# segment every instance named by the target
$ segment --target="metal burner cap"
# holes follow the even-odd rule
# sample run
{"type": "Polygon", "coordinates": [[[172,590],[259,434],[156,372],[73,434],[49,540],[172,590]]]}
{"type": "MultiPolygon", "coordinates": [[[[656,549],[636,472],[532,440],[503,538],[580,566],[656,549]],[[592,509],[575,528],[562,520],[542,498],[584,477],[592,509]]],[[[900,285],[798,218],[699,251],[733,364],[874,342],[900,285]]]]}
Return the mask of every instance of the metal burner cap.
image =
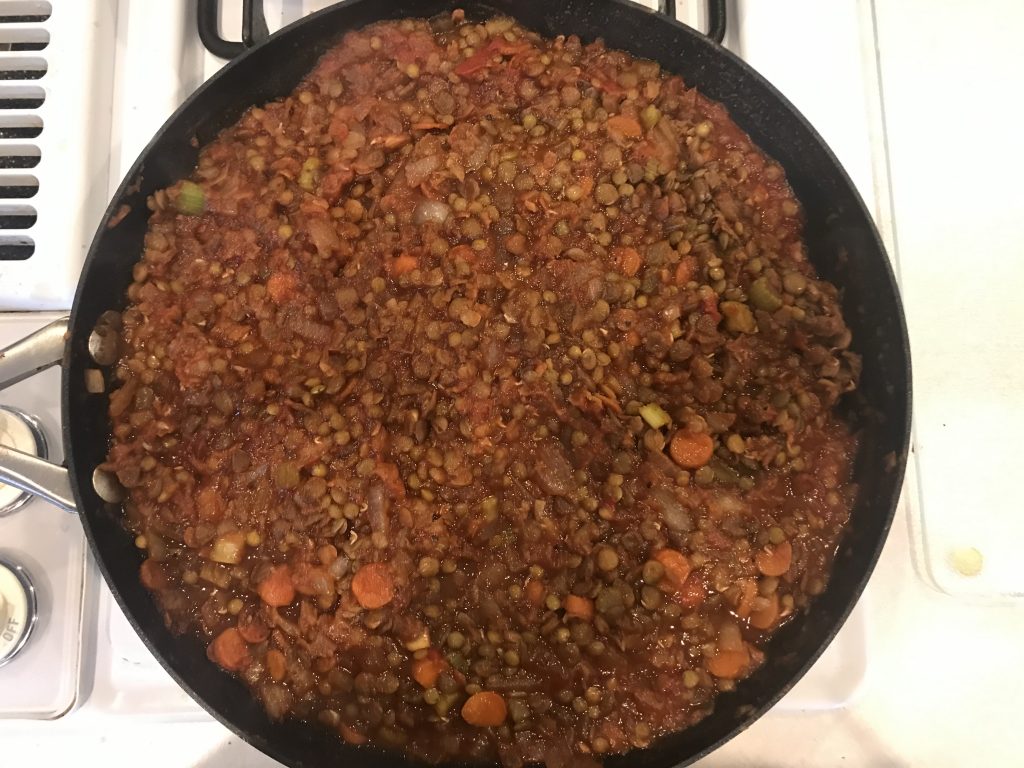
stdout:
{"type": "MultiPolygon", "coordinates": [[[[48,453],[46,440],[40,424],[36,418],[16,408],[8,406],[0,406],[0,444],[45,459],[48,453]]],[[[32,498],[30,495],[12,486],[0,483],[0,518],[18,510],[32,498]]]]}
{"type": "Polygon", "coordinates": [[[29,576],[24,568],[4,558],[0,558],[0,668],[12,660],[23,648],[29,639],[38,616],[36,593],[29,576]]]}

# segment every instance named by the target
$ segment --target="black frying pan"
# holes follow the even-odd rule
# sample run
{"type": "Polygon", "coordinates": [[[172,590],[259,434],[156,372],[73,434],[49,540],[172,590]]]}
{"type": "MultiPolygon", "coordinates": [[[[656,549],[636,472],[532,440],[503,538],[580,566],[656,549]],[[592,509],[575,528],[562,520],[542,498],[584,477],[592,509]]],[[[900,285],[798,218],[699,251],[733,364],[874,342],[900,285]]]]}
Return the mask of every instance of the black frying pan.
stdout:
{"type": "MultiPolygon", "coordinates": [[[[149,195],[191,173],[199,150],[250,107],[286,95],[345,31],[384,19],[431,16],[463,6],[471,18],[502,12],[547,36],[575,33],[586,42],[602,36],[609,45],[653,60],[729,108],[733,118],[767,154],[781,163],[806,213],[806,244],[818,273],[842,288],[845,316],[853,332],[853,348],[864,357],[860,390],[845,402],[849,417],[862,434],[854,478],[860,489],[850,528],[840,546],[831,583],[809,613],[795,617],[767,645],[768,664],[717,700],[714,713],[691,729],[657,740],[651,747],[608,759],[608,765],[658,768],[691,762],[746,728],[795,684],[833,638],[861,593],[883,545],[899,495],[908,448],[910,416],[910,364],[905,321],[889,261],[866,208],[833,154],[799,112],[761,76],[722,47],[687,27],[621,0],[488,0],[350,0],[299,21],[242,54],[193,94],[159,131],[121,184],[100,224],[84,267],[68,326],[58,325],[30,343],[0,354],[0,383],[62,360],[63,440],[68,472],[0,448],[0,477],[78,511],[103,575],[130,622],[171,676],[217,719],[254,746],[289,766],[352,765],[398,765],[397,757],[369,747],[350,747],[324,728],[295,721],[271,722],[246,687],[207,660],[205,647],[197,638],[171,636],[138,576],[140,554],[121,524],[121,509],[94,479],[94,470],[104,461],[110,434],[106,394],[91,394],[85,385],[87,369],[97,368],[88,343],[103,313],[123,309],[132,268],[141,255],[149,195]]],[[[263,31],[256,20],[245,29],[250,42],[263,31]]]]}

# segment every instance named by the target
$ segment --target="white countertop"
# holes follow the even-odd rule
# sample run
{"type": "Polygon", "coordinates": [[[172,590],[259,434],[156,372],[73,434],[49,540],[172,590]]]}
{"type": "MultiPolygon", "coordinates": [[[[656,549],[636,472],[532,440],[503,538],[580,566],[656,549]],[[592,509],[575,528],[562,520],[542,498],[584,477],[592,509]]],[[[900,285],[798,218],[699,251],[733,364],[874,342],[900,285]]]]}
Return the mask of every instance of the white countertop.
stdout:
{"type": "MultiPolygon", "coordinates": [[[[1011,765],[1021,763],[1017,737],[1024,720],[1015,704],[1024,688],[1024,603],[980,597],[985,580],[957,582],[948,574],[920,575],[942,565],[934,539],[922,547],[919,522],[934,513],[938,533],[957,532],[988,555],[995,523],[1021,507],[1013,482],[1022,469],[1015,443],[1024,419],[1019,339],[1002,339],[1024,326],[1021,244],[1024,240],[1024,153],[1020,152],[1021,101],[1010,93],[1024,68],[1016,31],[1024,27],[1024,4],[1010,0],[976,3],[917,0],[851,0],[845,5],[875,26],[885,109],[867,127],[839,123],[815,105],[814,91],[786,88],[786,71],[768,72],[829,138],[845,131],[873,131],[885,120],[891,187],[877,188],[876,211],[899,260],[914,353],[916,428],[922,446],[923,514],[917,474],[911,473],[894,527],[868,591],[864,611],[869,641],[866,679],[853,700],[840,710],[805,712],[774,711],[700,764],[709,768],[749,766],[918,766],[1011,765]],[[961,584],[954,597],[933,588],[961,584]],[[891,198],[896,226],[886,219],[891,198]]],[[[103,763],[107,767],[264,767],[276,765],[211,721],[164,723],[104,715],[87,706],[54,723],[0,722],[0,742],[6,762],[43,765],[103,763]]],[[[789,39],[775,41],[808,55],[793,68],[815,69],[814,42],[794,28],[789,39]]],[[[781,12],[794,14],[814,4],[804,0],[781,12]]],[[[824,87],[829,77],[817,73],[808,89],[824,87]]],[[[878,178],[865,178],[850,167],[859,185],[877,184],[878,178]]],[[[992,584],[1014,586],[1011,572],[992,584]]],[[[1011,540],[1002,546],[1019,550],[1022,540],[1011,540]]]]}

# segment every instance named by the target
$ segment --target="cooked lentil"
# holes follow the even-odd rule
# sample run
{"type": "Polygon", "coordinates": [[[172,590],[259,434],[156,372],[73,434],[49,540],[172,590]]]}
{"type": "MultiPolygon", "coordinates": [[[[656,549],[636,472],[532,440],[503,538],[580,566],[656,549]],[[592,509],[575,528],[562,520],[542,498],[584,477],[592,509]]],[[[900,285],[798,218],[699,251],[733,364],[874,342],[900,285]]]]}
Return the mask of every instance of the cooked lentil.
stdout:
{"type": "Polygon", "coordinates": [[[128,491],[124,521],[146,554],[140,573],[173,631],[205,637],[212,660],[247,683],[271,715],[319,722],[353,744],[370,741],[424,758],[584,764],[695,723],[710,712],[716,695],[764,664],[764,638],[826,587],[831,558],[855,495],[848,478],[855,441],[832,407],[855,386],[859,367],[833,286],[815,276],[801,239],[801,213],[781,173],[715,104],[650,62],[570,37],[545,40],[504,18],[469,24],[458,12],[450,19],[382,23],[346,35],[291,96],[251,110],[202,151],[194,177],[152,196],[150,227],[123,318],[126,347],[109,405],[114,437],[107,464],[128,491]]]}

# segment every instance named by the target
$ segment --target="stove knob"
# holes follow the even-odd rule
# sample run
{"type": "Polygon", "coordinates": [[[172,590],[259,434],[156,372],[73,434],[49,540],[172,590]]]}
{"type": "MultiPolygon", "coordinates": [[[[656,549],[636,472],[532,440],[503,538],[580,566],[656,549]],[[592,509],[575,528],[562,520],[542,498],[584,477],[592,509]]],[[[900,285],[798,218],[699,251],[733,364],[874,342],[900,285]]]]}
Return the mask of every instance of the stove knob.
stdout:
{"type": "Polygon", "coordinates": [[[0,558],[0,667],[12,660],[24,647],[31,634],[38,615],[36,593],[28,574],[23,567],[6,559],[0,558]]]}
{"type": "MultiPolygon", "coordinates": [[[[34,417],[18,409],[8,406],[0,406],[0,445],[8,447],[43,458],[47,458],[47,443],[39,421],[34,417]]],[[[33,498],[28,494],[12,486],[0,483],[0,517],[13,513],[33,498]]]]}

